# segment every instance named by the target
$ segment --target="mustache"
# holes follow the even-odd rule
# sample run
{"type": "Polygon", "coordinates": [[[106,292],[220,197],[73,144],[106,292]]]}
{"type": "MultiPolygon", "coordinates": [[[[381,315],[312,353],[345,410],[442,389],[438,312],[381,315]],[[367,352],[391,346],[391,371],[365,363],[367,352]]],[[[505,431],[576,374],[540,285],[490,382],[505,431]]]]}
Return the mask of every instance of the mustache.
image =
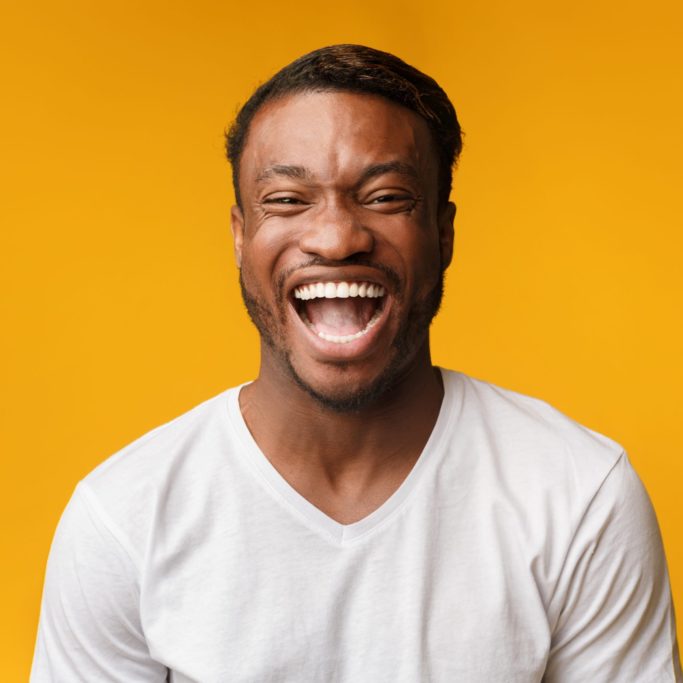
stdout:
{"type": "Polygon", "coordinates": [[[311,267],[318,266],[333,268],[353,266],[363,266],[380,271],[386,278],[390,284],[394,293],[399,295],[401,290],[401,279],[396,271],[384,264],[373,260],[362,255],[352,255],[345,259],[341,260],[331,260],[318,256],[314,256],[289,268],[278,276],[276,287],[277,296],[280,300],[284,300],[284,285],[287,279],[294,273],[311,267]]]}

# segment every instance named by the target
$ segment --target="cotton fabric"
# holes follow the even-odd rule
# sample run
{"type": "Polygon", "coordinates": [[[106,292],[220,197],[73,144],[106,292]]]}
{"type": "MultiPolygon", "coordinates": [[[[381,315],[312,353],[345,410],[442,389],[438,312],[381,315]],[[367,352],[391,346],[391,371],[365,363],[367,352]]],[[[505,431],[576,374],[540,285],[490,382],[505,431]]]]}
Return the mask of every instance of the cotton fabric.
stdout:
{"type": "Polygon", "coordinates": [[[31,681],[172,681],[176,683],[260,682],[416,683],[420,681],[478,683],[681,682],[668,577],[657,523],[646,493],[621,448],[607,438],[583,428],[544,403],[453,372],[443,371],[445,393],[437,423],[418,461],[404,483],[380,508],[356,524],[340,525],[304,499],[277,472],[256,445],[240,413],[236,387],[146,435],[98,467],[79,484],[59,524],[49,558],[31,681]]]}

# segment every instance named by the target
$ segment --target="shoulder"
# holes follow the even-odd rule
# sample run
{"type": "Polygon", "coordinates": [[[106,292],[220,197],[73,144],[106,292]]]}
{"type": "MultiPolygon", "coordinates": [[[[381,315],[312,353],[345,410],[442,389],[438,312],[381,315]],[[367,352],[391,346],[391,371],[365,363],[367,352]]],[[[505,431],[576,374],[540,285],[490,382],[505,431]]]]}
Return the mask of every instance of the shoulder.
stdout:
{"type": "Polygon", "coordinates": [[[215,425],[216,421],[227,415],[227,403],[230,392],[235,390],[228,390],[208,400],[170,421],[148,432],[105,460],[86,476],[84,480],[89,486],[95,489],[120,485],[126,486],[142,480],[147,481],[161,478],[181,460],[191,457],[215,425]]]}
{"type": "MultiPolygon", "coordinates": [[[[551,638],[551,650],[545,678],[551,681],[677,680],[674,624],[666,565],[656,518],[647,494],[620,444],[583,426],[546,403],[457,373],[445,373],[446,385],[455,405],[451,436],[458,475],[467,477],[466,488],[476,492],[475,524],[495,529],[497,545],[507,547],[507,572],[513,576],[515,560],[522,562],[519,576],[530,575],[545,607],[551,638]]],[[[488,545],[492,536],[481,534],[488,545]]]]}
{"type": "Polygon", "coordinates": [[[469,440],[478,445],[478,452],[484,457],[496,458],[499,467],[512,476],[522,477],[527,481],[537,481],[547,486],[561,481],[572,487],[596,490],[624,454],[624,449],[613,440],[580,424],[546,402],[452,371],[446,371],[444,375],[447,389],[455,395],[454,402],[458,407],[457,430],[469,440]]]}
{"type": "Polygon", "coordinates": [[[448,456],[443,478],[453,490],[465,489],[476,493],[474,499],[478,517],[492,518],[497,528],[503,528],[507,537],[516,539],[526,558],[544,558],[535,564],[546,580],[538,582],[552,584],[559,574],[567,551],[580,528],[589,534],[627,497],[647,499],[622,447],[611,439],[581,425],[545,402],[457,373],[445,373],[446,391],[451,393],[453,407],[448,436],[448,456]]]}
{"type": "Polygon", "coordinates": [[[150,431],[101,463],[81,481],[78,488],[103,525],[114,535],[126,539],[133,548],[142,549],[152,530],[150,526],[162,515],[179,513],[180,500],[185,508],[192,505],[195,495],[199,497],[204,482],[210,481],[216,470],[225,464],[226,441],[230,440],[228,403],[237,393],[239,388],[233,388],[213,397],[173,420],[150,431]]]}

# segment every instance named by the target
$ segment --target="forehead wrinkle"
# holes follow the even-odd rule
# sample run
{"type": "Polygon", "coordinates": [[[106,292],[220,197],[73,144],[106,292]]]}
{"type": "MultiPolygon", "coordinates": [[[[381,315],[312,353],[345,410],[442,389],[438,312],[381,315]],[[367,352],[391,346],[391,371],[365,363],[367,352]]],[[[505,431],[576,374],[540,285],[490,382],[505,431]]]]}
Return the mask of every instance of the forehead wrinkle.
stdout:
{"type": "Polygon", "coordinates": [[[299,180],[312,180],[312,173],[306,168],[301,166],[282,164],[274,164],[262,170],[256,178],[256,183],[262,183],[274,177],[284,177],[299,180]]]}

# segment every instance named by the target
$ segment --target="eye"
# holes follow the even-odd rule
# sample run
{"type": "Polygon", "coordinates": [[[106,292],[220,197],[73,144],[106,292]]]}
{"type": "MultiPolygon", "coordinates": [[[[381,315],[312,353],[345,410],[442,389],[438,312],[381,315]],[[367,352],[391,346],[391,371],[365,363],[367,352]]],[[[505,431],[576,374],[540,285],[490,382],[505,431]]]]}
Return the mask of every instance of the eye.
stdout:
{"type": "Polygon", "coordinates": [[[262,203],[267,204],[276,204],[289,205],[304,204],[301,200],[295,197],[289,196],[276,196],[274,197],[268,197],[264,199],[262,203]]]}
{"type": "Polygon", "coordinates": [[[394,194],[387,194],[374,198],[370,203],[386,203],[400,201],[404,201],[412,198],[406,195],[394,194]]]}
{"type": "Polygon", "coordinates": [[[410,211],[414,208],[417,202],[417,198],[412,194],[404,191],[384,191],[373,194],[366,200],[366,206],[371,209],[388,213],[410,211]]]}
{"type": "Polygon", "coordinates": [[[268,214],[279,215],[286,215],[298,213],[308,207],[310,203],[301,197],[291,193],[273,193],[261,199],[260,203],[263,211],[268,214]]]}

